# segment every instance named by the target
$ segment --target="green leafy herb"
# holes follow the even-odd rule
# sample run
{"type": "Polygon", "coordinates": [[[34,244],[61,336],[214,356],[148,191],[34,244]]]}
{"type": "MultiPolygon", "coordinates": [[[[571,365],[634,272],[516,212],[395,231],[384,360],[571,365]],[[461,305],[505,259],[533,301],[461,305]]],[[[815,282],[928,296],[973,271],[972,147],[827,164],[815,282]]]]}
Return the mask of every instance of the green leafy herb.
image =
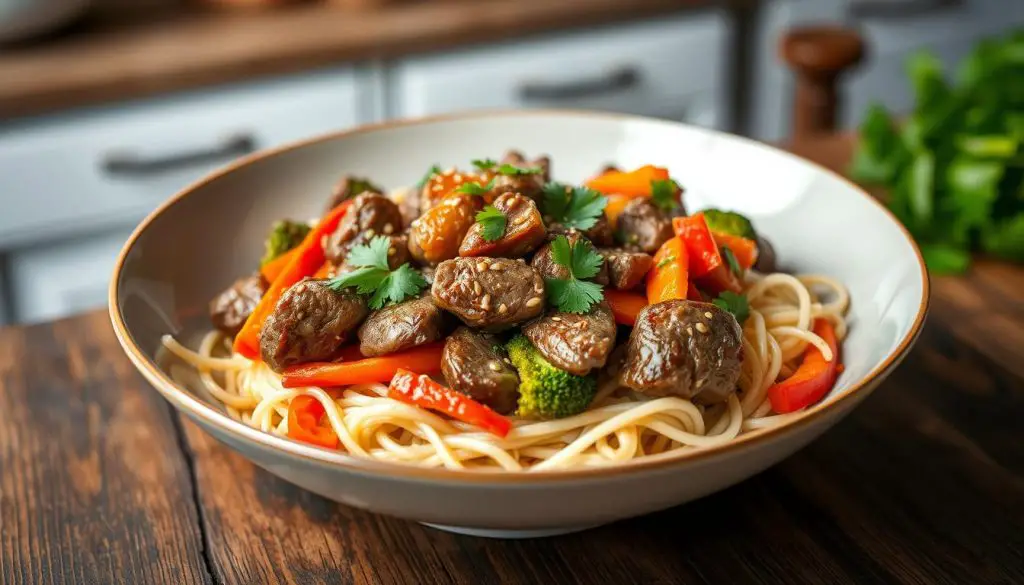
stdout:
{"type": "Polygon", "coordinates": [[[584,186],[572,188],[566,185],[552,182],[543,187],[543,214],[553,222],[562,224],[566,227],[586,230],[594,226],[603,213],[607,203],[607,198],[597,191],[584,186]]]}
{"type": "Polygon", "coordinates": [[[582,238],[571,244],[566,237],[560,235],[551,242],[552,259],[555,263],[568,269],[569,277],[565,279],[545,278],[548,300],[562,312],[575,313],[588,313],[592,306],[603,299],[603,286],[583,279],[591,278],[597,274],[604,258],[592,248],[588,241],[582,238]]]}
{"type": "Polygon", "coordinates": [[[295,247],[304,239],[311,229],[307,224],[288,220],[282,220],[274,223],[265,243],[265,253],[261,261],[261,266],[271,261],[295,247]]]}
{"type": "Polygon", "coordinates": [[[407,263],[392,271],[389,267],[388,254],[391,243],[389,238],[382,236],[375,236],[369,243],[353,247],[346,258],[346,263],[357,268],[352,271],[333,278],[327,285],[336,290],[353,287],[358,294],[371,295],[368,303],[371,309],[379,309],[387,305],[401,302],[418,294],[428,285],[422,275],[407,263]]]}
{"type": "Polygon", "coordinates": [[[468,182],[464,183],[454,190],[454,192],[479,196],[483,196],[489,193],[494,187],[494,181],[493,179],[485,185],[481,186],[479,182],[468,182]]]}
{"type": "Polygon", "coordinates": [[[508,163],[504,163],[497,167],[497,174],[509,176],[516,176],[538,174],[543,173],[543,168],[539,167],[522,167],[508,163]]]}
{"type": "Polygon", "coordinates": [[[885,186],[888,206],[918,241],[930,270],[936,273],[958,273],[968,269],[971,251],[980,250],[1005,259],[1024,262],[1024,80],[1024,35],[1019,32],[1002,39],[984,40],[962,61],[953,78],[948,78],[939,59],[927,53],[916,53],[907,63],[907,75],[916,100],[913,111],[898,125],[884,108],[875,104],[866,111],[860,130],[860,142],[849,173],[860,182],[885,186]]]}
{"type": "Polygon", "coordinates": [[[720,250],[723,257],[732,272],[738,277],[742,278],[743,274],[743,270],[738,261],[738,260],[732,250],[727,246],[722,246],[720,250]]]}
{"type": "Polygon", "coordinates": [[[418,188],[422,189],[422,187],[428,183],[434,175],[439,174],[443,171],[438,164],[433,164],[427,172],[422,178],[418,184],[418,188]]]}
{"type": "Polygon", "coordinates": [[[492,242],[498,240],[503,236],[507,223],[507,217],[503,212],[492,205],[487,205],[484,209],[477,213],[475,217],[476,222],[482,226],[482,236],[485,241],[492,242]]]}
{"type": "Polygon", "coordinates": [[[487,171],[493,169],[498,163],[492,159],[487,158],[485,159],[476,159],[472,160],[472,165],[478,169],[482,171],[487,171]]]}
{"type": "Polygon", "coordinates": [[[711,302],[720,308],[733,314],[741,326],[749,316],[749,306],[748,301],[745,295],[735,293],[731,291],[724,291],[711,302]]]}
{"type": "Polygon", "coordinates": [[[679,203],[678,196],[680,189],[677,183],[671,179],[655,180],[651,182],[651,201],[663,210],[669,211],[676,207],[679,203]]]}
{"type": "Polygon", "coordinates": [[[675,256],[672,254],[668,254],[660,260],[656,266],[657,269],[661,269],[670,264],[676,260],[675,256]]]}

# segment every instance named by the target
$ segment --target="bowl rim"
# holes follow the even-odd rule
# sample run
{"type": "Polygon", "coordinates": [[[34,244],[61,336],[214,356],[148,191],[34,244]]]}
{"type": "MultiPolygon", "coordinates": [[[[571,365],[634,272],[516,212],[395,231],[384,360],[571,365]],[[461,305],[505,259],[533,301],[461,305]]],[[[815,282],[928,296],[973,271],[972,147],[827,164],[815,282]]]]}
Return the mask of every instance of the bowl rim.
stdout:
{"type": "Polygon", "coordinates": [[[211,172],[178,191],[145,217],[133,231],[118,255],[108,290],[108,311],[116,337],[135,367],[166,400],[193,419],[199,419],[243,442],[320,465],[338,466],[349,472],[409,479],[492,484],[531,483],[603,478],[647,471],[662,470],[673,465],[716,457],[787,435],[812,424],[827,412],[840,411],[841,403],[854,405],[868,394],[901,361],[919,336],[929,308],[931,296],[930,280],[921,251],[910,233],[889,209],[862,188],[838,173],[778,147],[746,137],[701,127],[701,131],[764,148],[811,166],[840,180],[881,210],[897,226],[914,253],[921,275],[922,293],[912,325],[894,349],[874,368],[836,399],[815,405],[794,418],[773,426],[751,431],[721,445],[675,453],[668,456],[635,459],[621,464],[589,468],[533,472],[481,471],[434,468],[362,458],[340,451],[318,447],[262,431],[231,418],[179,386],[142,352],[127,329],[119,304],[120,282],[126,258],[140,237],[154,220],[179,201],[222,176],[261,160],[311,145],[387,129],[463,120],[517,117],[568,117],[655,123],[686,127],[693,125],[650,117],[610,112],[566,109],[483,109],[464,112],[375,122],[287,143],[274,148],[257,151],[211,172]]]}

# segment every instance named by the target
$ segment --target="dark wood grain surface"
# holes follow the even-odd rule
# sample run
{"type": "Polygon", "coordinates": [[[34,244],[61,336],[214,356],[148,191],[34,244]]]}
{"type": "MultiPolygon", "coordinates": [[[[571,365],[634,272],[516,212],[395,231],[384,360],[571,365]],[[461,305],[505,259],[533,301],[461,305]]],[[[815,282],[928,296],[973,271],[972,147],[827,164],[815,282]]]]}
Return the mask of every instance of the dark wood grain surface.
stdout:
{"type": "MultiPolygon", "coordinates": [[[[27,116],[73,107],[148,96],[204,86],[343,65],[351,62],[390,58],[478,43],[502,41],[550,31],[587,27],[658,16],[714,5],[715,0],[519,0],[442,0],[403,2],[363,11],[349,11],[325,2],[264,11],[215,11],[199,9],[182,0],[150,1],[132,11],[129,0],[125,0],[115,9],[102,12],[60,35],[28,45],[6,47],[0,53],[0,118],[27,116]]],[[[755,0],[728,0],[728,4],[742,10],[753,4],[755,0]]]]}
{"type": "MultiPolygon", "coordinates": [[[[828,583],[1011,584],[1024,582],[1024,269],[981,259],[967,277],[934,279],[932,314],[916,348],[897,371],[845,421],[789,460],[735,487],[684,506],[568,536],[522,541],[501,541],[459,536],[341,506],[300,490],[256,468],[173,413],[122,356],[103,312],[49,324],[0,331],[0,583],[9,583],[655,583],[828,583]]],[[[794,147],[837,156],[823,161],[837,167],[850,145],[833,141],[794,147]]]]}

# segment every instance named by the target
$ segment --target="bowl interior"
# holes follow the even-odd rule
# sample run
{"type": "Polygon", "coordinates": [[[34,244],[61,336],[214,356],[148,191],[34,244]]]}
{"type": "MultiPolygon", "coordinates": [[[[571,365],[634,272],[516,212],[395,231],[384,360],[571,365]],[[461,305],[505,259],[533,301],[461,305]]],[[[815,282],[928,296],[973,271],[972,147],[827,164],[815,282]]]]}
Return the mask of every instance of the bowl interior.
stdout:
{"type": "MultiPolygon", "coordinates": [[[[432,164],[467,166],[471,158],[498,157],[508,148],[551,156],[556,180],[578,183],[608,161],[626,167],[650,164],[666,166],[685,189],[689,210],[712,206],[739,210],[753,219],[757,228],[771,240],[786,271],[827,275],[845,283],[851,293],[850,332],[842,348],[845,370],[825,402],[836,400],[883,364],[914,331],[926,305],[926,278],[918,252],[903,230],[882,207],[846,180],[801,159],[750,140],[669,122],[609,115],[535,112],[511,114],[486,114],[385,125],[315,141],[246,159],[195,184],[145,221],[127,245],[112,284],[112,311],[120,313],[126,331],[144,358],[163,368],[156,358],[162,334],[170,333],[189,342],[208,328],[207,303],[219,291],[257,266],[265,234],[272,221],[285,217],[305,219],[319,215],[337,178],[347,172],[365,175],[389,189],[415,184],[432,164]]],[[[220,411],[197,386],[185,389],[220,411]]]]}

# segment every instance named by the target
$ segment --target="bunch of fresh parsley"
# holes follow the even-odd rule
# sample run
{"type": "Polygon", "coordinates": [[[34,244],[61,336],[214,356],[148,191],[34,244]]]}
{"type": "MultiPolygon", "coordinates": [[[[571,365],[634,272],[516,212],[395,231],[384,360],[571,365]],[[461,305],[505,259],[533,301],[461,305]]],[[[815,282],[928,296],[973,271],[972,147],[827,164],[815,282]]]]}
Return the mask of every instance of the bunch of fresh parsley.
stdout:
{"type": "Polygon", "coordinates": [[[551,250],[552,258],[555,263],[568,269],[569,275],[567,279],[545,278],[548,301],[562,312],[575,313],[588,313],[593,305],[603,300],[603,286],[584,279],[592,278],[598,273],[604,258],[594,250],[588,241],[582,238],[571,244],[566,236],[560,235],[551,242],[551,250]]]}
{"type": "Polygon", "coordinates": [[[918,241],[930,270],[937,273],[957,273],[968,269],[971,251],[980,250],[997,257],[1024,262],[1024,30],[1003,39],[982,42],[960,65],[954,82],[948,81],[938,60],[928,53],[917,54],[908,61],[908,72],[917,102],[913,112],[900,124],[896,124],[882,106],[874,105],[868,110],[861,127],[861,140],[850,174],[862,183],[885,186],[890,208],[918,241]]]}
{"type": "Polygon", "coordinates": [[[585,186],[571,187],[557,182],[547,183],[543,189],[543,214],[553,222],[561,224],[566,227],[581,230],[586,230],[592,227],[602,215],[607,204],[607,198],[596,191],[585,186]]]}
{"type": "Polygon", "coordinates": [[[407,263],[392,271],[389,266],[388,253],[391,243],[389,238],[382,236],[375,236],[366,244],[354,246],[346,257],[346,263],[357,268],[353,271],[333,277],[327,285],[336,290],[355,287],[358,294],[371,296],[368,302],[369,307],[376,310],[418,295],[427,285],[425,278],[407,263]]]}

